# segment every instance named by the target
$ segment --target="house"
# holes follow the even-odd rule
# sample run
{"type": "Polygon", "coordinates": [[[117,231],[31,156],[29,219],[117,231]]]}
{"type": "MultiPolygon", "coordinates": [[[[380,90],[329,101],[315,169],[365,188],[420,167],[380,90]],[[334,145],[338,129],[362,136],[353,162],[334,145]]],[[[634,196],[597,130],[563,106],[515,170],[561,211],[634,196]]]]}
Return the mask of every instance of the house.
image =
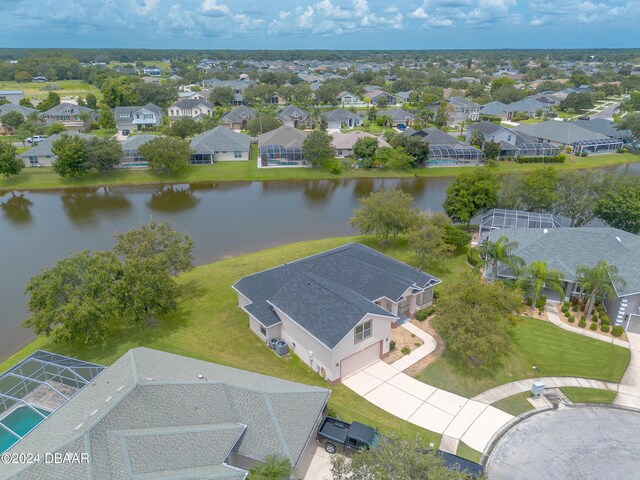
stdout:
{"type": "MultiPolygon", "coordinates": [[[[579,227],[575,228],[555,228],[505,229],[497,230],[489,234],[489,241],[495,241],[499,237],[504,235],[511,241],[519,243],[514,253],[524,259],[527,265],[537,261],[545,261],[550,269],[562,271],[565,298],[580,295],[580,289],[576,276],[576,269],[580,266],[593,267],[600,259],[617,267],[619,276],[624,280],[624,285],[614,284],[615,297],[606,299],[604,303],[609,316],[614,324],[623,326],[627,330],[640,334],[640,236],[610,227],[579,227]]],[[[508,278],[514,275],[502,264],[498,269],[498,277],[508,278]]],[[[550,298],[557,298],[557,294],[553,292],[544,292],[550,298]]]]}
{"type": "MultiPolygon", "coordinates": [[[[28,453],[69,460],[55,464],[43,461],[29,464],[2,464],[2,478],[13,480],[50,480],[54,478],[84,480],[141,479],[215,479],[244,480],[253,466],[260,465],[271,455],[287,459],[294,468],[296,478],[302,478],[311,453],[315,448],[314,440],[330,391],[321,387],[310,386],[147,348],[131,349],[94,378],[63,405],[7,451],[21,458],[28,453]],[[75,463],[64,454],[77,454],[75,463]]],[[[68,368],[63,368],[62,381],[70,382],[65,375],[72,377],[68,368]]],[[[51,373],[44,372],[42,378],[53,379],[51,373]]],[[[29,385],[45,383],[34,379],[29,385]]],[[[73,359],[66,359],[65,367],[73,359]]]]}
{"type": "Polygon", "coordinates": [[[223,126],[219,126],[215,128],[202,133],[194,137],[190,143],[190,148],[196,152],[191,157],[191,164],[211,164],[216,161],[249,161],[250,151],[251,137],[243,133],[236,132],[223,126]]]}
{"type": "Polygon", "coordinates": [[[140,134],[136,135],[131,135],[126,137],[121,143],[123,151],[123,157],[121,161],[120,166],[124,168],[141,167],[147,167],[148,163],[138,152],[139,147],[152,140],[159,137],[157,135],[147,134],[140,134]]]}
{"type": "Polygon", "coordinates": [[[624,145],[622,141],[587,129],[573,122],[565,122],[550,120],[541,123],[531,124],[522,124],[512,129],[516,132],[523,133],[535,139],[535,142],[542,143],[548,143],[561,149],[568,147],[572,150],[574,154],[579,155],[585,152],[589,154],[608,153],[615,152],[624,145]]]}
{"type": "Polygon", "coordinates": [[[402,102],[403,103],[407,103],[409,100],[409,98],[412,93],[412,91],[402,91],[400,92],[396,92],[395,94],[396,98],[402,102]]]}
{"type": "Polygon", "coordinates": [[[155,76],[145,75],[140,78],[144,83],[149,84],[149,83],[154,84],[160,84],[163,80],[157,76],[155,76]]]}
{"type": "Polygon", "coordinates": [[[286,126],[296,128],[312,128],[313,124],[313,120],[310,113],[293,105],[288,105],[278,111],[277,118],[286,126]]]}
{"type": "Polygon", "coordinates": [[[458,96],[452,96],[447,99],[448,103],[453,107],[453,111],[459,113],[463,114],[464,118],[473,121],[479,120],[480,108],[482,107],[477,103],[472,101],[466,98],[458,96]]]}
{"type": "Polygon", "coordinates": [[[370,99],[369,103],[377,105],[381,104],[390,105],[394,105],[398,102],[395,96],[382,90],[378,89],[374,89],[365,92],[365,97],[370,99]]]}
{"type": "Polygon", "coordinates": [[[547,213],[525,211],[494,208],[486,212],[482,217],[479,228],[478,236],[479,242],[484,242],[492,231],[508,228],[544,228],[548,229],[555,228],[563,228],[562,221],[553,214],[547,213]]]}
{"type": "Polygon", "coordinates": [[[216,88],[227,87],[232,89],[235,93],[242,93],[251,85],[255,83],[246,76],[233,80],[221,80],[214,78],[203,80],[202,84],[203,88],[210,88],[208,89],[216,88]]]}
{"type": "Polygon", "coordinates": [[[276,93],[267,98],[265,103],[269,105],[285,105],[288,103],[287,102],[286,98],[281,95],[277,93],[276,93]]]}
{"type": "Polygon", "coordinates": [[[162,71],[159,67],[155,66],[148,66],[143,68],[143,74],[146,75],[154,77],[158,77],[162,75],[162,71]]]}
{"type": "Polygon", "coordinates": [[[0,101],[6,101],[17,105],[20,101],[24,99],[24,90],[0,90],[0,101]]]}
{"type": "Polygon", "coordinates": [[[113,70],[122,75],[136,75],[140,72],[139,71],[136,67],[115,67],[113,70]]]}
{"type": "Polygon", "coordinates": [[[25,107],[17,104],[12,103],[8,103],[0,106],[0,134],[5,135],[11,135],[15,133],[13,128],[8,126],[2,125],[2,117],[8,113],[13,112],[17,112],[21,114],[24,119],[26,119],[33,113],[37,113],[39,114],[38,110],[29,107],[25,107]]]}
{"type": "Polygon", "coordinates": [[[323,113],[322,116],[326,121],[328,130],[339,130],[345,128],[350,129],[361,125],[363,121],[362,117],[348,110],[342,109],[336,109],[323,113]]]}
{"type": "Polygon", "coordinates": [[[66,132],[62,134],[55,134],[45,138],[36,145],[29,149],[17,155],[24,162],[25,166],[37,167],[42,166],[51,166],[57,157],[52,150],[53,143],[62,135],[78,135],[84,139],[88,139],[92,138],[91,136],[76,132],[66,132]]]}
{"type": "Polygon", "coordinates": [[[353,157],[353,148],[356,142],[361,138],[375,138],[378,143],[378,147],[389,147],[390,145],[383,139],[375,136],[366,132],[357,131],[344,133],[337,131],[331,134],[332,139],[331,144],[336,150],[336,156],[339,158],[353,157]]]}
{"type": "MultiPolygon", "coordinates": [[[[620,140],[625,143],[633,142],[633,133],[628,130],[619,130],[614,121],[601,118],[595,118],[597,119],[583,120],[576,120],[572,122],[574,124],[591,131],[597,133],[616,139],[620,140]]],[[[2,107],[0,107],[1,112],[2,107]]]]}
{"type": "Polygon", "coordinates": [[[168,114],[171,120],[175,121],[181,118],[190,118],[195,120],[199,120],[204,116],[212,116],[216,108],[207,101],[199,99],[183,99],[171,105],[168,109],[168,114]]]}
{"type": "Polygon", "coordinates": [[[352,105],[358,105],[362,104],[361,99],[357,96],[347,91],[343,91],[338,94],[337,100],[341,103],[339,104],[348,106],[352,105]]]}
{"type": "Polygon", "coordinates": [[[493,101],[484,105],[480,109],[480,117],[485,118],[488,116],[491,117],[497,117],[503,120],[508,120],[510,117],[510,112],[508,104],[503,103],[498,101],[493,101]]]}
{"type": "Polygon", "coordinates": [[[61,123],[66,127],[68,131],[75,132],[84,132],[96,120],[95,112],[90,108],[84,107],[69,103],[60,103],[60,104],[42,113],[42,117],[46,125],[48,126],[54,123],[61,123]]]}
{"type": "Polygon", "coordinates": [[[259,150],[258,167],[262,168],[267,167],[288,167],[305,166],[309,164],[304,158],[302,148],[308,133],[293,127],[287,126],[282,126],[277,129],[270,131],[258,136],[258,144],[259,150]]]}
{"type": "Polygon", "coordinates": [[[416,136],[420,138],[429,145],[429,149],[427,165],[432,166],[453,166],[476,165],[483,165],[487,156],[480,150],[434,127],[429,127],[418,131],[412,129],[408,129],[402,133],[403,135],[416,136]]]}
{"type": "Polygon", "coordinates": [[[256,114],[255,110],[243,105],[235,108],[225,113],[220,120],[220,124],[233,130],[245,130],[249,121],[254,118],[256,114]]]}
{"type": "Polygon", "coordinates": [[[468,124],[466,131],[466,140],[469,144],[474,136],[474,132],[478,132],[482,137],[484,141],[490,141],[499,143],[501,148],[500,157],[510,157],[555,156],[559,155],[560,151],[559,147],[554,146],[547,142],[541,142],[528,135],[500,125],[492,122],[483,121],[478,123],[468,124]]]}
{"type": "Polygon", "coordinates": [[[162,108],[154,104],[150,103],[144,106],[124,106],[116,107],[114,111],[114,116],[118,130],[121,131],[127,129],[131,131],[136,130],[141,130],[154,129],[161,125],[163,113],[162,108]]]}
{"type": "Polygon", "coordinates": [[[385,110],[380,110],[376,112],[377,117],[386,116],[390,117],[392,121],[392,127],[410,127],[413,123],[416,117],[411,113],[407,111],[400,108],[395,107],[385,110]]]}
{"type": "Polygon", "coordinates": [[[388,354],[391,329],[415,312],[432,304],[434,287],[440,280],[361,244],[352,243],[242,278],[232,286],[238,294],[239,306],[249,315],[249,327],[264,343],[275,337],[285,340],[296,355],[331,384],[336,383],[388,354]]]}

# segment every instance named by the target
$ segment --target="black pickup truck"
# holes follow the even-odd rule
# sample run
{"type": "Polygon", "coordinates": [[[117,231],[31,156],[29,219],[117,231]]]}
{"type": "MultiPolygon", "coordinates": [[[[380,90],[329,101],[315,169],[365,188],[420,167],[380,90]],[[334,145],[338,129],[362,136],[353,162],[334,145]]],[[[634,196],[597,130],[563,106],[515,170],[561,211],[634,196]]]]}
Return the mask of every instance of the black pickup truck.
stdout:
{"type": "Polygon", "coordinates": [[[350,423],[344,422],[332,417],[325,417],[321,424],[316,437],[328,453],[333,454],[340,450],[343,453],[354,453],[359,450],[364,449],[371,449],[377,446],[379,439],[378,431],[369,426],[356,422],[350,423]]]}

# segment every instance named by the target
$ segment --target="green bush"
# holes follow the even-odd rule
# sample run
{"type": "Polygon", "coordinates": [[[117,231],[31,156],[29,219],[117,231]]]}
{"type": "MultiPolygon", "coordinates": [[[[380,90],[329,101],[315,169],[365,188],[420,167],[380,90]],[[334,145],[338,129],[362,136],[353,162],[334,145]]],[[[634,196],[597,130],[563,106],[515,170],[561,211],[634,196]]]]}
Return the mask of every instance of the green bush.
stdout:
{"type": "Polygon", "coordinates": [[[409,347],[406,346],[402,348],[401,351],[404,355],[406,355],[410,354],[411,351],[409,347]]]}
{"type": "Polygon", "coordinates": [[[572,307],[572,311],[574,312],[578,312],[579,308],[580,307],[576,304],[575,303],[572,307]]]}
{"type": "Polygon", "coordinates": [[[526,302],[527,306],[532,306],[533,302],[533,299],[531,297],[527,297],[526,302]]]}
{"type": "Polygon", "coordinates": [[[623,327],[618,325],[619,326],[614,326],[611,331],[612,335],[616,337],[620,337],[624,332],[624,331],[623,327]]]}
{"type": "Polygon", "coordinates": [[[581,328],[585,328],[586,326],[586,321],[583,317],[578,323],[578,326],[581,328]]]}
{"type": "Polygon", "coordinates": [[[610,326],[607,324],[603,324],[601,327],[601,331],[605,333],[608,333],[610,329],[610,326]]]}
{"type": "Polygon", "coordinates": [[[390,351],[394,351],[396,347],[396,342],[392,340],[391,342],[390,340],[390,351]]]}
{"type": "Polygon", "coordinates": [[[547,297],[543,295],[541,295],[536,302],[536,308],[539,310],[543,310],[545,306],[547,299],[547,297]]]}
{"type": "Polygon", "coordinates": [[[335,159],[333,160],[329,160],[324,163],[324,167],[329,171],[329,173],[336,175],[339,175],[343,173],[345,168],[343,164],[339,160],[335,159]]]}
{"type": "Polygon", "coordinates": [[[431,306],[421,310],[416,311],[416,319],[419,321],[423,321],[427,319],[427,318],[435,313],[435,306],[431,306]]]}
{"type": "Polygon", "coordinates": [[[574,323],[575,321],[575,317],[571,316],[573,315],[568,315],[567,317],[567,321],[570,323],[574,323]]]}
{"type": "Polygon", "coordinates": [[[563,305],[561,309],[562,313],[567,314],[569,312],[569,308],[566,304],[564,305],[563,305]]]}
{"type": "Polygon", "coordinates": [[[600,317],[600,321],[602,325],[610,325],[610,319],[609,317],[605,315],[601,315],[600,317]]]}
{"type": "Polygon", "coordinates": [[[470,265],[474,267],[478,265],[481,260],[480,254],[478,249],[476,248],[470,248],[467,254],[467,261],[470,265]]]}
{"type": "Polygon", "coordinates": [[[589,326],[590,330],[595,331],[598,329],[598,324],[596,323],[591,323],[590,328],[589,326]]]}
{"type": "Polygon", "coordinates": [[[471,242],[471,236],[466,230],[464,226],[458,226],[447,224],[444,227],[444,231],[443,240],[446,244],[458,248],[466,246],[471,242]]]}
{"type": "Polygon", "coordinates": [[[522,157],[517,157],[516,162],[521,164],[526,163],[564,163],[567,157],[563,154],[560,154],[556,156],[544,156],[522,157]]]}
{"type": "Polygon", "coordinates": [[[623,147],[622,147],[617,150],[618,153],[625,153],[627,152],[627,148],[623,147]]]}

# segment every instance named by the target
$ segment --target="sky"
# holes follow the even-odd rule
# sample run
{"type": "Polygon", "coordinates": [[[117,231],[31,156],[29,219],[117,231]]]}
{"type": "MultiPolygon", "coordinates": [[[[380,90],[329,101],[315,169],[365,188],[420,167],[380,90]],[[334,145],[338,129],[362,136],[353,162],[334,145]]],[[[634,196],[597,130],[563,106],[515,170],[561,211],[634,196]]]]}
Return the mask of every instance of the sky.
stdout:
{"type": "Polygon", "coordinates": [[[0,47],[235,49],[460,49],[531,48],[623,48],[640,47],[640,0],[394,0],[42,0],[0,0],[0,16],[3,20],[3,28],[0,32],[0,47]]]}

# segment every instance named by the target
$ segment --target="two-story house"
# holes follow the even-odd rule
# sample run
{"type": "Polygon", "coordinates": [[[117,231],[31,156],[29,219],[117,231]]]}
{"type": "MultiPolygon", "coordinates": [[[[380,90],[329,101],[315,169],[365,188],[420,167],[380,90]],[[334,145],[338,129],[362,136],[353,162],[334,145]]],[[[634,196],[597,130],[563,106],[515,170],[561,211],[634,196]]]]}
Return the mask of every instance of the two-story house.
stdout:
{"type": "Polygon", "coordinates": [[[150,103],[144,106],[126,106],[116,107],[114,113],[115,122],[119,131],[126,130],[145,130],[154,129],[161,125],[163,113],[162,108],[154,104],[150,103]]]}
{"type": "Polygon", "coordinates": [[[197,120],[205,116],[211,116],[215,110],[214,106],[208,102],[197,97],[196,99],[183,99],[171,105],[168,109],[168,114],[171,120],[178,120],[185,117],[197,120]]]}
{"type": "Polygon", "coordinates": [[[42,113],[42,118],[47,126],[56,123],[61,123],[66,127],[68,131],[75,132],[85,132],[95,120],[95,112],[90,108],[68,103],[60,103],[60,104],[42,113]]]}

